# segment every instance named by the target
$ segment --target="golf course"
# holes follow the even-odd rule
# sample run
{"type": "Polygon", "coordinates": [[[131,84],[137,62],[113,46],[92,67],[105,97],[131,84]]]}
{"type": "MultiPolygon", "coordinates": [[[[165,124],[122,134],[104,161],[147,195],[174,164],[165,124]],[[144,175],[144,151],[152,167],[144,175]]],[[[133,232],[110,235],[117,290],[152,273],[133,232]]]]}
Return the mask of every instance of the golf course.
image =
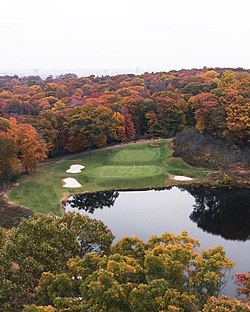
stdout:
{"type": "Polygon", "coordinates": [[[61,203],[62,199],[67,197],[72,194],[98,191],[105,190],[117,190],[163,188],[168,186],[186,183],[191,183],[188,181],[184,182],[173,179],[176,176],[189,177],[192,183],[198,182],[202,179],[206,177],[209,172],[203,168],[192,167],[184,162],[181,158],[177,158],[172,156],[171,140],[160,140],[162,141],[140,142],[92,151],[90,156],[85,152],[73,155],[68,155],[59,159],[50,159],[40,165],[35,172],[28,175],[23,175],[17,186],[13,187],[7,194],[9,201],[13,202],[18,205],[32,209],[36,213],[47,213],[52,212],[59,215],[63,212],[61,203]],[[77,180],[79,187],[65,187],[63,179],[77,180]],[[66,172],[71,166],[76,164],[85,168],[76,173],[66,172]]]}

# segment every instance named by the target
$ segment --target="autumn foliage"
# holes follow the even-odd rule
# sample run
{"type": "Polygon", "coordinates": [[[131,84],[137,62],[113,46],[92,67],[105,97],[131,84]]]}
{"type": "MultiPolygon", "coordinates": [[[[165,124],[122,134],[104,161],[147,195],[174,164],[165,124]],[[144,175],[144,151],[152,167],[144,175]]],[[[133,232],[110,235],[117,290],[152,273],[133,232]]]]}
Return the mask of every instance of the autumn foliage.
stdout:
{"type": "Polygon", "coordinates": [[[12,180],[13,176],[19,172],[20,164],[25,170],[27,174],[29,170],[35,170],[37,166],[38,162],[47,157],[47,150],[45,142],[40,138],[36,130],[32,125],[28,124],[18,124],[14,118],[10,118],[9,120],[0,117],[0,176],[2,180],[8,182],[12,180]]]}
{"type": "Polygon", "coordinates": [[[53,215],[40,215],[22,221],[17,227],[10,230],[0,229],[0,287],[1,291],[0,304],[2,311],[11,312],[21,311],[30,312],[102,311],[151,312],[165,311],[194,312],[222,311],[249,312],[249,305],[239,300],[223,296],[218,299],[218,293],[223,286],[227,279],[229,270],[233,267],[234,263],[227,258],[222,247],[210,248],[197,253],[199,242],[195,239],[188,236],[186,231],[178,235],[165,232],[160,236],[152,235],[146,243],[137,237],[124,237],[112,245],[113,237],[112,233],[101,221],[77,214],[68,213],[61,217],[57,217],[53,215]]]}
{"type": "MultiPolygon", "coordinates": [[[[97,77],[93,76],[79,78],[73,74],[67,74],[54,78],[50,76],[44,80],[37,76],[28,77],[6,76],[0,77],[0,116],[12,124],[12,130],[2,122],[0,126],[1,136],[1,159],[8,158],[7,162],[1,162],[1,167],[10,168],[14,173],[17,168],[17,158],[21,161],[22,165],[29,170],[35,168],[38,161],[44,158],[48,149],[49,156],[103,147],[109,144],[114,144],[142,138],[167,137],[172,137],[184,129],[194,127],[203,135],[210,135],[216,139],[222,139],[230,145],[240,146],[249,146],[250,138],[250,71],[238,68],[234,69],[219,68],[211,69],[205,68],[198,69],[151,73],[146,73],[137,76],[133,74],[97,77]],[[15,144],[21,144],[17,149],[15,144]]],[[[1,178],[8,179],[5,172],[1,169],[1,178]]]]}

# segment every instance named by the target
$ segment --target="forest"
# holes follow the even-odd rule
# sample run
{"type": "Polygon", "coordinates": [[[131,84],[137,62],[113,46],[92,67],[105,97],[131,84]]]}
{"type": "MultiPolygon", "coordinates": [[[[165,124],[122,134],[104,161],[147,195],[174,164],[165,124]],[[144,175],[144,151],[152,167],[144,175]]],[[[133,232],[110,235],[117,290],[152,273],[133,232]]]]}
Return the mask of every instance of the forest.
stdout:
{"type": "MultiPolygon", "coordinates": [[[[50,214],[37,216],[24,220],[13,230],[0,229],[0,306],[2,312],[83,312],[87,311],[100,312],[210,312],[214,311],[229,312],[249,312],[250,308],[248,304],[237,299],[225,296],[217,297],[218,293],[223,287],[228,277],[228,273],[235,263],[226,257],[222,247],[209,248],[197,253],[199,242],[195,239],[188,236],[186,231],[176,235],[164,232],[161,236],[152,235],[146,243],[137,237],[125,237],[112,244],[114,238],[112,233],[101,221],[77,214],[68,213],[61,217],[50,214]]],[[[237,276],[238,294],[249,300],[249,277],[242,273],[237,276]]]]}
{"type": "Polygon", "coordinates": [[[198,69],[151,73],[145,73],[141,75],[127,74],[112,76],[93,76],[79,78],[74,74],[66,74],[54,78],[50,76],[43,80],[38,76],[21,77],[15,76],[0,76],[0,181],[7,183],[15,180],[19,174],[21,166],[26,173],[36,169],[38,162],[46,158],[106,146],[146,138],[171,138],[177,136],[175,140],[175,154],[184,158],[188,163],[215,168],[233,168],[243,172],[250,165],[250,70],[227,68],[205,68],[198,69]]]}
{"type": "MultiPolygon", "coordinates": [[[[44,80],[37,76],[22,77],[14,76],[0,76],[0,190],[7,188],[15,182],[21,174],[29,174],[37,169],[38,164],[45,159],[85,151],[90,157],[92,150],[143,139],[173,139],[174,156],[181,157],[190,165],[210,168],[222,175],[224,185],[231,185],[236,175],[245,186],[250,186],[250,70],[239,68],[205,68],[199,69],[146,73],[141,75],[127,74],[111,76],[99,76],[78,77],[74,74],[67,74],[56,77],[49,76],[44,80]]],[[[218,311],[249,312],[250,281],[249,273],[239,273],[236,277],[239,299],[218,295],[227,281],[228,275],[234,264],[226,255],[221,246],[198,252],[199,242],[184,232],[178,235],[164,233],[160,236],[151,236],[147,243],[136,237],[125,237],[115,243],[113,233],[101,221],[70,213],[59,216],[51,214],[34,214],[28,211],[17,220],[21,207],[15,206],[9,217],[13,222],[14,228],[0,227],[0,310],[4,312],[83,312],[87,311],[100,312],[158,312],[203,312],[218,311]]],[[[228,215],[223,209],[226,199],[220,197],[221,206],[217,206],[216,191],[207,192],[201,189],[204,198],[200,203],[195,190],[190,185],[190,193],[197,196],[196,208],[190,217],[202,227],[208,227],[211,232],[223,234],[228,237],[228,226],[215,223],[213,217],[217,209],[228,215]],[[206,202],[209,209],[203,209],[206,202]]],[[[0,205],[11,205],[2,199],[0,205]]],[[[235,223],[236,231],[243,226],[235,223]]],[[[245,239],[245,231],[238,234],[245,239]]],[[[87,205],[78,198],[81,204],[87,205]]]]}

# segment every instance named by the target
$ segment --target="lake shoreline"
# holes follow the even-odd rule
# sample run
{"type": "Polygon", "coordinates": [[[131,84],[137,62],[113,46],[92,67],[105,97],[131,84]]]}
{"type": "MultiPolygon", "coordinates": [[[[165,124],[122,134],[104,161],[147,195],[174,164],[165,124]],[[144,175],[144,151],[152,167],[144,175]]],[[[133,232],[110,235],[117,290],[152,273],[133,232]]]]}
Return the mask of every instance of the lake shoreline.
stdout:
{"type": "Polygon", "coordinates": [[[88,191],[84,192],[74,193],[67,195],[65,195],[61,198],[60,203],[62,204],[67,201],[70,196],[79,195],[87,195],[94,194],[100,192],[111,192],[109,191],[118,192],[130,192],[151,191],[158,191],[169,190],[173,188],[174,187],[180,188],[191,187],[205,189],[205,188],[209,189],[224,190],[241,190],[245,191],[249,190],[250,192],[250,186],[245,187],[241,185],[223,186],[203,184],[201,183],[186,183],[184,184],[175,184],[163,187],[147,188],[148,187],[142,188],[129,188],[109,189],[104,189],[93,191],[88,191]]]}
{"type": "MultiPolygon", "coordinates": [[[[189,236],[198,239],[201,244],[201,250],[219,245],[223,247],[228,257],[238,262],[231,273],[248,271],[249,256],[245,252],[249,247],[249,216],[250,208],[248,204],[250,199],[250,190],[244,192],[240,189],[218,188],[212,188],[192,186],[181,187],[165,188],[165,190],[131,191],[133,192],[123,191],[119,192],[115,191],[110,191],[91,194],[73,195],[65,204],[65,213],[75,213],[99,220],[100,220],[111,229],[117,240],[124,236],[136,236],[146,241],[151,235],[160,235],[164,232],[173,233],[177,235],[183,230],[187,231],[189,236]]],[[[232,280],[227,284],[229,288],[222,290],[234,297],[235,294],[235,286],[232,280]]]]}
{"type": "MultiPolygon", "coordinates": [[[[173,187],[184,187],[188,186],[216,188],[231,188],[250,189],[250,182],[246,179],[236,179],[231,177],[230,171],[216,171],[206,168],[194,167],[184,162],[181,158],[172,156],[173,152],[172,139],[148,140],[135,141],[91,151],[91,156],[88,155],[88,151],[47,160],[41,164],[36,172],[29,175],[23,175],[18,183],[13,184],[6,192],[7,202],[31,209],[35,213],[54,213],[57,215],[62,215],[63,211],[60,203],[67,197],[73,194],[94,193],[100,191],[116,190],[125,191],[162,190],[173,187]],[[63,189],[63,180],[69,177],[76,177],[81,187],[74,189],[68,187],[63,189]],[[76,164],[84,166],[84,170],[76,175],[66,172],[70,167],[76,164]],[[174,177],[191,178],[194,180],[184,181],[177,181],[174,177]]],[[[244,172],[248,178],[248,171],[244,172]]]]}

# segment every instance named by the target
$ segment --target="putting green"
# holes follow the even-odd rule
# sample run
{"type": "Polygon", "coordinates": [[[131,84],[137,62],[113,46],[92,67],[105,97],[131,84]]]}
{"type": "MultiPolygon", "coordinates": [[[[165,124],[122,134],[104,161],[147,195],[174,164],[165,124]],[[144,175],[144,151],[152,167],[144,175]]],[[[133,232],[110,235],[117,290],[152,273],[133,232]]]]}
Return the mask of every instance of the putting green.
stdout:
{"type": "Polygon", "coordinates": [[[10,200],[20,205],[30,208],[35,212],[44,213],[53,212],[59,215],[62,214],[62,207],[60,204],[60,198],[76,193],[91,192],[105,190],[158,188],[170,185],[180,184],[180,182],[169,179],[169,174],[185,175],[194,178],[202,178],[208,174],[201,168],[197,168],[187,165],[182,159],[172,157],[172,150],[169,140],[161,140],[162,144],[156,147],[149,143],[139,143],[123,146],[119,146],[108,149],[92,152],[90,157],[85,153],[62,157],[61,159],[48,162],[40,166],[36,173],[25,176],[20,179],[19,186],[12,188],[8,194],[10,200]],[[63,179],[71,177],[76,179],[83,186],[76,189],[68,188],[63,188],[63,179]],[[82,172],[73,174],[65,172],[73,164],[79,164],[86,167],[82,172]]]}
{"type": "Polygon", "coordinates": [[[142,177],[140,176],[148,177],[161,174],[165,172],[164,171],[161,167],[157,166],[139,166],[133,165],[135,166],[100,166],[93,169],[91,171],[89,175],[90,176],[94,177],[98,177],[102,176],[102,178],[124,178],[124,179],[136,177],[142,177]]]}
{"type": "Polygon", "coordinates": [[[133,148],[135,149],[122,150],[118,151],[110,158],[110,162],[113,164],[120,165],[125,165],[129,164],[129,165],[133,164],[138,165],[147,164],[152,161],[156,160],[159,158],[160,154],[159,148],[155,149],[153,148],[145,150],[146,149],[133,148]]]}

